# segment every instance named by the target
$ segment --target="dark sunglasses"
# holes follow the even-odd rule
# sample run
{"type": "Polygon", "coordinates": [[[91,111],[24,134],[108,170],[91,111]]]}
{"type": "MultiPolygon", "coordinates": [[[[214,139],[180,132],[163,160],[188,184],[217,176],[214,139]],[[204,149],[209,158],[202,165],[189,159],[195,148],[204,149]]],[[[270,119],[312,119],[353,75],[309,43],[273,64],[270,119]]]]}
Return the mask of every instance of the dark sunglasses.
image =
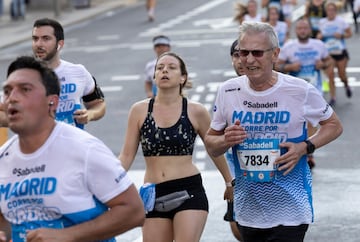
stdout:
{"type": "Polygon", "coordinates": [[[270,49],[262,50],[246,50],[242,49],[238,51],[239,58],[240,57],[246,57],[251,53],[253,57],[261,57],[263,56],[265,52],[273,50],[275,48],[268,48],[270,49]]]}
{"type": "Polygon", "coordinates": [[[236,58],[240,58],[240,55],[239,50],[235,50],[232,55],[232,56],[236,58]]]}

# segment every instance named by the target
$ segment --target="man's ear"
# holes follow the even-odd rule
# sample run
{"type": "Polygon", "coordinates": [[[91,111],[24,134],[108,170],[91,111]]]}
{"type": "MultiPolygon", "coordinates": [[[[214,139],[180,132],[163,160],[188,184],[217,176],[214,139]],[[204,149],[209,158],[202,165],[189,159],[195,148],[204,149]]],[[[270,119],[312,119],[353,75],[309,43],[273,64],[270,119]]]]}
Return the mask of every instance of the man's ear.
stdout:
{"type": "Polygon", "coordinates": [[[275,48],[272,54],[272,62],[275,63],[277,62],[280,51],[280,48],[276,47],[278,48],[275,48]]]}
{"type": "Polygon", "coordinates": [[[57,51],[61,50],[63,48],[64,44],[64,40],[59,40],[57,44],[57,51]]]}
{"type": "Polygon", "coordinates": [[[49,108],[54,109],[52,110],[56,110],[59,102],[59,96],[57,95],[49,95],[48,98],[48,104],[49,108]]]}

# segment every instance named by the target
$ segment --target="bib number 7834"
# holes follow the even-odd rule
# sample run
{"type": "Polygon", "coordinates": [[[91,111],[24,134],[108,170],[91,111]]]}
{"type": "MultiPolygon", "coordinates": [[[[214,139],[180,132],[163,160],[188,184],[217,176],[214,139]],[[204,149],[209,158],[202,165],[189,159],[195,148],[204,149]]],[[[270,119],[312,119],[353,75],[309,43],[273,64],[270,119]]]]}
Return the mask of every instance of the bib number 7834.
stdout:
{"type": "Polygon", "coordinates": [[[234,159],[235,161],[239,162],[242,173],[245,178],[250,181],[259,182],[270,182],[275,179],[276,169],[277,168],[274,164],[276,158],[280,156],[279,139],[249,139],[239,145],[235,146],[234,159]]]}

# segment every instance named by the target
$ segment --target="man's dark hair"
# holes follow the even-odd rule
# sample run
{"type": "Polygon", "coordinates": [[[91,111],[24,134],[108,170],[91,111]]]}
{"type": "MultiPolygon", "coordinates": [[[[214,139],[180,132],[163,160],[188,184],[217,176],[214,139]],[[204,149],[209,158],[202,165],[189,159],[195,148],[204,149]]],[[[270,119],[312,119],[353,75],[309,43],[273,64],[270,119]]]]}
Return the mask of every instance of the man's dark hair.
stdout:
{"type": "Polygon", "coordinates": [[[236,39],[232,44],[230,50],[230,55],[232,56],[236,50],[236,47],[238,47],[238,39],[236,39]]]}
{"type": "Polygon", "coordinates": [[[46,96],[51,95],[60,95],[60,84],[57,76],[51,69],[47,67],[40,61],[31,56],[20,56],[14,61],[9,65],[7,72],[7,77],[13,72],[20,69],[31,69],[39,72],[39,73],[41,77],[42,84],[43,84],[46,90],[46,96]]]}
{"type": "Polygon", "coordinates": [[[33,27],[51,26],[54,30],[54,34],[57,40],[57,41],[62,40],[64,40],[64,32],[63,28],[61,24],[55,20],[47,18],[43,18],[35,21],[33,27]]]}

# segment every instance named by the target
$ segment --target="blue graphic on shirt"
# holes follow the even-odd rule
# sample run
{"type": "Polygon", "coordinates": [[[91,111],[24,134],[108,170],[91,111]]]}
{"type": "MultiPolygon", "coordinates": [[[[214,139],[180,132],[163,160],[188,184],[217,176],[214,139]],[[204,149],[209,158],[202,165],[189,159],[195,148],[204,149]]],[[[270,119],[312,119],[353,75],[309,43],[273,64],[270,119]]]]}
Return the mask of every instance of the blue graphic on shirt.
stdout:
{"type": "Polygon", "coordinates": [[[82,129],[84,129],[84,125],[82,124],[77,123],[75,118],[74,117],[74,112],[79,109],[81,109],[81,104],[76,100],[74,98],[71,94],[75,93],[77,91],[77,87],[75,83],[68,83],[64,84],[61,84],[61,94],[59,103],[57,108],[56,115],[56,120],[64,122],[82,129]]]}
{"type": "Polygon", "coordinates": [[[311,26],[313,30],[319,30],[319,25],[320,19],[323,17],[311,16],[310,15],[310,20],[311,26]]]}
{"type": "Polygon", "coordinates": [[[312,48],[306,47],[302,47],[300,48],[294,52],[294,58],[296,58],[290,62],[300,62],[300,70],[298,71],[291,71],[289,74],[293,76],[301,78],[305,80],[314,86],[319,90],[321,91],[322,89],[322,84],[321,75],[320,71],[316,69],[316,60],[320,60],[321,56],[320,55],[319,50],[312,48]]]}
{"type": "Polygon", "coordinates": [[[21,225],[12,224],[11,228],[12,232],[12,241],[15,242],[26,242],[26,237],[27,231],[36,229],[41,228],[48,228],[59,229],[64,228],[63,224],[61,220],[55,220],[51,221],[34,221],[26,223],[20,224],[21,225]]]}
{"type": "Polygon", "coordinates": [[[74,117],[74,112],[79,109],[81,109],[81,105],[79,104],[75,104],[74,100],[67,100],[65,101],[60,101],[59,104],[56,115],[56,120],[64,122],[82,129],[84,128],[84,125],[76,122],[76,120],[74,117]]]}
{"type": "Polygon", "coordinates": [[[279,43],[279,47],[283,47],[285,43],[286,37],[286,32],[278,31],[277,32],[279,43]]]}
{"type": "MultiPolygon", "coordinates": [[[[54,193],[56,189],[57,182],[56,178],[52,177],[48,177],[38,178],[37,177],[23,180],[20,182],[15,182],[14,184],[10,183],[6,184],[0,184],[0,201],[6,201],[12,199],[20,199],[21,197],[39,195],[50,195],[54,193]]],[[[25,203],[25,201],[17,200],[21,205],[25,203]]],[[[10,210],[13,205],[9,202],[8,206],[10,210]]],[[[30,202],[34,202],[33,200],[30,202]]]]}
{"type": "Polygon", "coordinates": [[[293,76],[301,78],[305,80],[314,86],[319,90],[322,90],[322,83],[320,71],[316,69],[315,62],[314,64],[306,65],[302,65],[299,71],[297,72],[290,72],[289,74],[293,76]]]}
{"type": "Polygon", "coordinates": [[[234,111],[233,114],[232,121],[234,124],[236,120],[240,120],[241,125],[242,124],[265,124],[263,125],[270,124],[284,124],[289,122],[290,118],[290,113],[287,111],[282,111],[254,112],[234,111]]]}
{"type": "MultiPolygon", "coordinates": [[[[12,234],[12,238],[13,242],[26,242],[26,231],[41,228],[54,228],[59,229],[69,227],[95,218],[107,211],[109,208],[94,197],[94,207],[82,211],[78,211],[70,214],[63,214],[61,210],[62,204],[53,204],[49,206],[46,200],[57,195],[59,185],[56,177],[34,177],[22,180],[14,183],[0,184],[0,201],[5,202],[7,207],[7,212],[3,215],[11,222],[12,234]]],[[[115,237],[107,240],[102,240],[105,242],[115,242],[115,237]]]]}
{"type": "Polygon", "coordinates": [[[287,133],[279,132],[277,127],[280,125],[285,125],[289,123],[290,117],[290,113],[287,111],[273,111],[261,112],[263,111],[256,112],[234,111],[232,118],[232,123],[236,123],[234,122],[239,119],[242,126],[248,134],[248,138],[256,139],[265,138],[276,138],[280,140],[280,142],[287,140],[287,133]]]}

